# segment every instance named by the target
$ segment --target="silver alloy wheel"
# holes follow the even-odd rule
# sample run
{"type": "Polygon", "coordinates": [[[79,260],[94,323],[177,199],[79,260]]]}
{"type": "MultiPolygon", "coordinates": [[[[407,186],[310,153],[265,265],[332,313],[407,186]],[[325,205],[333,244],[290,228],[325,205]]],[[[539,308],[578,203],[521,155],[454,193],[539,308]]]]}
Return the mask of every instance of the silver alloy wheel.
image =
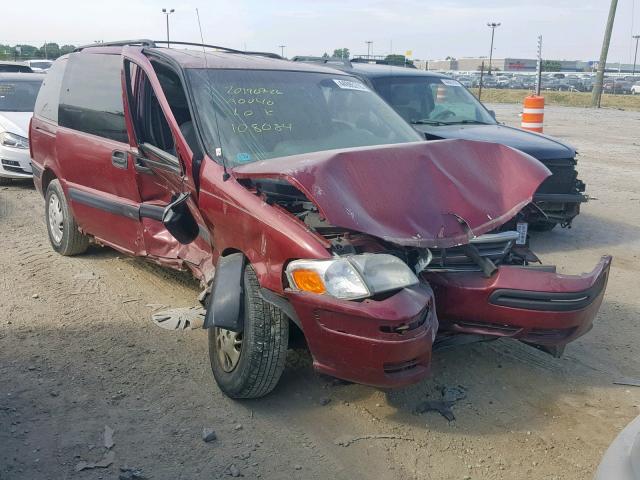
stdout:
{"type": "Polygon", "coordinates": [[[242,345],[242,332],[237,333],[232,331],[215,327],[215,337],[218,359],[223,370],[228,373],[234,370],[238,363],[240,358],[242,345]]]}
{"type": "Polygon", "coordinates": [[[56,244],[60,244],[63,236],[63,222],[64,218],[61,203],[56,193],[52,193],[50,197],[48,207],[49,230],[53,239],[56,244]]]}

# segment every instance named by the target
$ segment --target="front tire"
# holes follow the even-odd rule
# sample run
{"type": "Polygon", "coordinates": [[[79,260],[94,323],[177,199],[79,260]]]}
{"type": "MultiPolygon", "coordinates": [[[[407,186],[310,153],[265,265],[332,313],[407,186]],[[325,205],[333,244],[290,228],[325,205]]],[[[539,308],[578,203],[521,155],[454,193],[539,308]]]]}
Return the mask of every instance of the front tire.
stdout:
{"type": "Polygon", "coordinates": [[[80,232],[76,221],[72,214],[61,186],[58,180],[54,179],[49,183],[45,197],[45,218],[50,242],[54,250],[64,256],[71,256],[80,254],[85,252],[89,245],[89,241],[88,237],[80,232]]]}
{"type": "Polygon", "coordinates": [[[242,313],[244,328],[240,334],[215,327],[209,329],[208,334],[210,363],[215,380],[222,391],[229,397],[238,399],[263,397],[274,389],[284,369],[288,345],[289,329],[288,319],[280,309],[264,301],[259,293],[259,285],[256,274],[251,266],[247,265],[244,270],[243,279],[244,296],[242,313]]]}

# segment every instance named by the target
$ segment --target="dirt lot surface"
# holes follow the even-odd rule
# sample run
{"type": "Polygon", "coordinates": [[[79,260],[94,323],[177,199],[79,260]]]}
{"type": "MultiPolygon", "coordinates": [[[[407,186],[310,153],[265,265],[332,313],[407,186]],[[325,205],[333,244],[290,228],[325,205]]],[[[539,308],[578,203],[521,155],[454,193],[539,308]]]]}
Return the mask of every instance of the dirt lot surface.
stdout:
{"type": "MultiPolygon", "coordinates": [[[[595,200],[586,205],[573,228],[535,235],[531,245],[547,263],[556,263],[562,272],[577,273],[590,270],[603,253],[615,255],[608,291],[593,331],[569,346],[560,360],[510,340],[460,347],[435,355],[432,378],[407,389],[388,391],[337,382],[314,375],[306,352],[292,352],[282,381],[271,395],[261,400],[236,402],[223,397],[210,375],[204,331],[174,333],[156,328],[149,316],[157,308],[195,305],[198,286],[189,276],[164,270],[139,259],[126,258],[108,248],[93,248],[83,256],[68,259],[55,254],[49,246],[43,219],[43,201],[27,182],[0,189],[0,475],[0,479],[106,479],[137,478],[135,470],[119,471],[122,466],[140,470],[149,479],[206,479],[233,476],[270,479],[586,479],[592,476],[604,450],[621,428],[640,413],[640,388],[612,384],[622,377],[640,378],[640,291],[637,280],[640,273],[640,113],[555,107],[547,108],[546,131],[576,144],[580,152],[580,172],[595,200]],[[467,396],[453,407],[456,419],[450,422],[437,413],[414,414],[416,406],[427,398],[439,398],[443,386],[464,388],[467,396]],[[76,471],[77,464],[102,460],[111,466],[76,471]],[[204,426],[215,430],[218,439],[207,444],[201,439],[204,426]],[[104,448],[105,424],[114,430],[111,450],[104,448]]],[[[500,121],[518,123],[516,106],[495,105],[500,121]]]]}

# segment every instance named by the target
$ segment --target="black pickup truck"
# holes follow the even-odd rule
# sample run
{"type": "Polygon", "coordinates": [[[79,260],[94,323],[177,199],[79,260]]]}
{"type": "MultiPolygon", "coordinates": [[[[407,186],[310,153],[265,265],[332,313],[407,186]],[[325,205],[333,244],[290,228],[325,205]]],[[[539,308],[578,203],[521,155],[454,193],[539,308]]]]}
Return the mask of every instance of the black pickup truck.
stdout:
{"type": "Polygon", "coordinates": [[[507,126],[496,121],[494,113],[486,108],[459,82],[447,76],[412,68],[345,61],[329,61],[318,59],[335,68],[347,71],[363,80],[380,95],[406,120],[426,136],[426,140],[449,139],[462,139],[486,141],[503,144],[527,153],[542,162],[553,174],[544,181],[534,196],[534,203],[537,208],[529,208],[525,218],[534,230],[550,230],[559,224],[567,228],[579,212],[581,203],[586,201],[585,184],[577,178],[576,163],[576,149],[552,137],[507,126]]]}

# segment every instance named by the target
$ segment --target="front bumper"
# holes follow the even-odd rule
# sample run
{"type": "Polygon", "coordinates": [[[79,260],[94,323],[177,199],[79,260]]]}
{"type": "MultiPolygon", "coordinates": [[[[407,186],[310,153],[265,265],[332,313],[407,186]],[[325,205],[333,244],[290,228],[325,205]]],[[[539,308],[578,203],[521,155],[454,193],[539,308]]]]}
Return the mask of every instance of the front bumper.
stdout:
{"type": "MultiPolygon", "coordinates": [[[[533,203],[547,216],[541,221],[546,222],[559,223],[563,225],[570,225],[571,221],[580,213],[580,204],[588,201],[588,197],[582,193],[572,194],[536,193],[533,197],[533,203]]],[[[539,219],[527,219],[532,223],[539,222],[539,219]]]]}
{"type": "Polygon", "coordinates": [[[22,149],[0,146],[0,177],[18,179],[28,179],[32,178],[32,170],[29,149],[22,149]]]}
{"type": "Polygon", "coordinates": [[[298,316],[314,361],[314,366],[319,372],[349,381],[381,387],[397,387],[418,382],[429,374],[432,346],[438,327],[432,289],[427,285],[421,284],[414,287],[404,289],[388,298],[382,300],[346,301],[308,293],[287,291],[286,295],[298,316]]]}
{"type": "Polygon", "coordinates": [[[605,293],[612,257],[604,256],[592,272],[579,275],[563,275],[549,269],[532,267],[500,266],[495,274],[488,279],[478,272],[427,273],[422,277],[431,284],[435,293],[437,310],[441,323],[440,332],[465,333],[515,338],[535,345],[556,346],[565,345],[590,330],[605,293]]]}

